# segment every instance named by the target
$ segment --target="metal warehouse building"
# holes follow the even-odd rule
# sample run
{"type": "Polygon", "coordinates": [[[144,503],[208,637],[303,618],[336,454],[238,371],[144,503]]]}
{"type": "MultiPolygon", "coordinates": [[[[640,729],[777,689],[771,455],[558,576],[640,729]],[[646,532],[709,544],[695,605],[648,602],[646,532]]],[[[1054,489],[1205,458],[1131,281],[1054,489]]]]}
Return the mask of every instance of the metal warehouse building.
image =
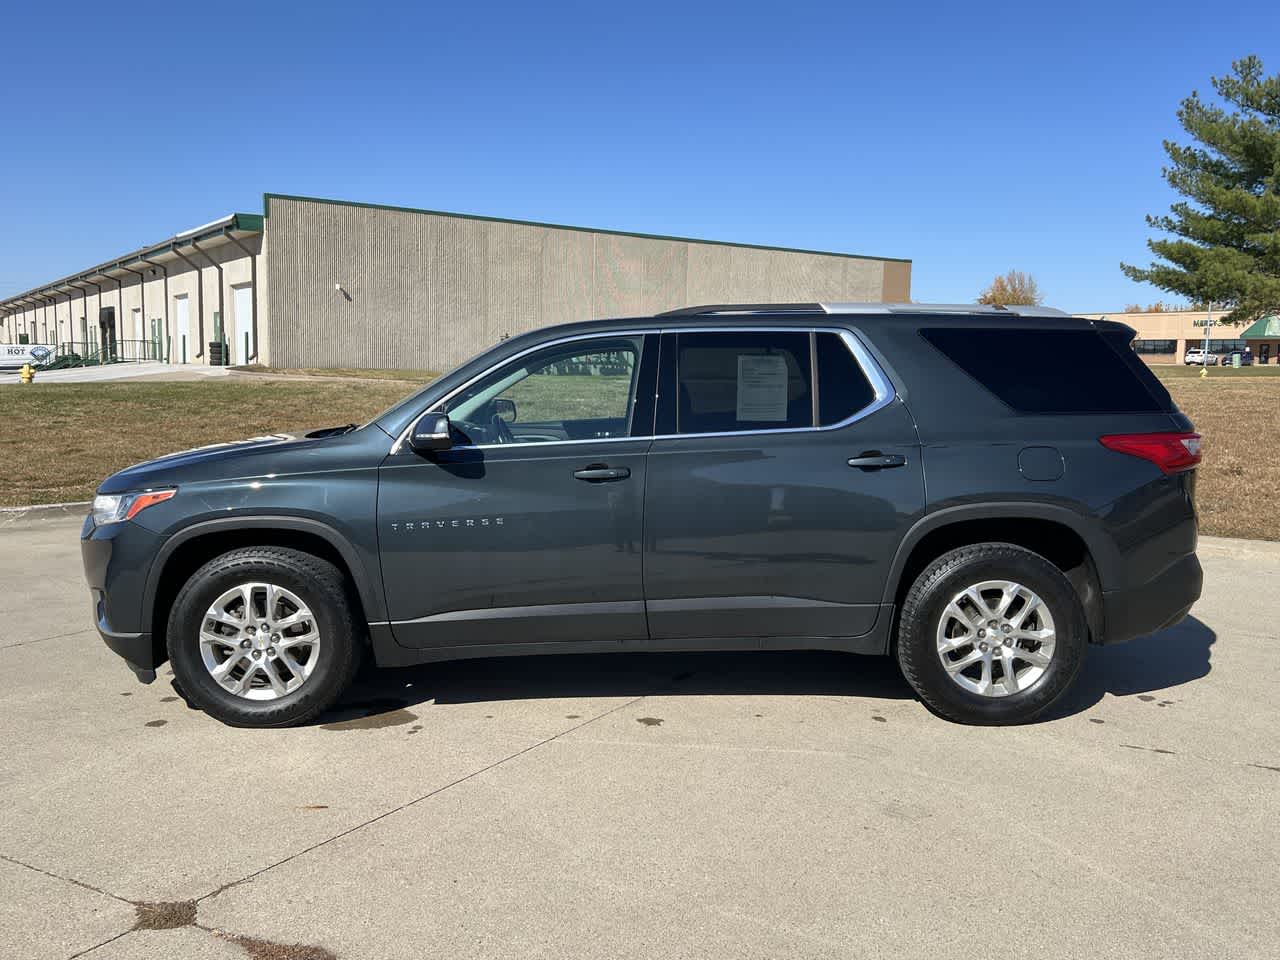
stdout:
{"type": "Polygon", "coordinates": [[[61,352],[111,360],[149,359],[181,363],[259,363],[277,367],[347,367],[445,369],[508,335],[546,325],[596,317],[639,316],[696,303],[771,301],[909,301],[912,263],[908,260],[666,237],[291,196],[266,194],[262,215],[236,213],[0,302],[0,342],[49,345],[61,352]]]}

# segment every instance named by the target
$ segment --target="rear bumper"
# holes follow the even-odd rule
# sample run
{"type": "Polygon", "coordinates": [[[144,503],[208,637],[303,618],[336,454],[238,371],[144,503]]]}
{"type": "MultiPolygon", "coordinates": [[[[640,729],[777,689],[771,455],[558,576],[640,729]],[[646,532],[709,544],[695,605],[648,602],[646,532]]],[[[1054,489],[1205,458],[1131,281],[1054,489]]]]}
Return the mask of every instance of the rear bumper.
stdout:
{"type": "Polygon", "coordinates": [[[1122,590],[1103,592],[1104,631],[1101,642],[1106,644],[1117,643],[1148,634],[1172,625],[1184,618],[1201,595],[1203,580],[1202,569],[1195,554],[1188,554],[1144,584],[1122,590]]]}

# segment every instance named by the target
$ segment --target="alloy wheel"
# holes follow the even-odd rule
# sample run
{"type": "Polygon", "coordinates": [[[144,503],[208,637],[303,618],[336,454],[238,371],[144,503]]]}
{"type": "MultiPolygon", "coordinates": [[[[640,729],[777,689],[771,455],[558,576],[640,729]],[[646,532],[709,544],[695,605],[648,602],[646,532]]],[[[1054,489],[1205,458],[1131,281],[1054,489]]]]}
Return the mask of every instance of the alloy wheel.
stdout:
{"type": "Polygon", "coordinates": [[[1048,607],[1038,595],[1024,585],[1006,580],[990,580],[974,584],[957,593],[945,607],[937,628],[937,653],[944,669],[953,682],[967,691],[986,697],[1004,697],[1030,689],[1042,678],[1051,663],[1056,643],[1054,620],[1048,607]]]}
{"type": "Polygon", "coordinates": [[[252,700],[275,700],[297,691],[314,672],[321,651],[321,636],[315,617],[305,603],[293,592],[276,584],[252,582],[238,585],[226,591],[215,600],[204,616],[199,635],[201,658],[210,675],[222,689],[236,696],[252,700]]]}

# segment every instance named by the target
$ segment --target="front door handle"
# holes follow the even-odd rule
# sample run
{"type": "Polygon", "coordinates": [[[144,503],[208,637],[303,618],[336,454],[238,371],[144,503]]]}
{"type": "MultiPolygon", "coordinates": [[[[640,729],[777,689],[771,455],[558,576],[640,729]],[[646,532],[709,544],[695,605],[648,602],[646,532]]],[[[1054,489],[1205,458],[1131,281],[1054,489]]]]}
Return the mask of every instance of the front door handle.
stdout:
{"type": "Polygon", "coordinates": [[[872,470],[904,466],[907,461],[905,456],[898,454],[885,455],[874,452],[869,452],[847,460],[848,466],[867,470],[872,470]]]}
{"type": "Polygon", "coordinates": [[[574,471],[573,475],[575,479],[591,482],[605,482],[616,481],[628,478],[631,473],[630,468],[611,468],[601,464],[594,464],[585,468],[574,471]]]}

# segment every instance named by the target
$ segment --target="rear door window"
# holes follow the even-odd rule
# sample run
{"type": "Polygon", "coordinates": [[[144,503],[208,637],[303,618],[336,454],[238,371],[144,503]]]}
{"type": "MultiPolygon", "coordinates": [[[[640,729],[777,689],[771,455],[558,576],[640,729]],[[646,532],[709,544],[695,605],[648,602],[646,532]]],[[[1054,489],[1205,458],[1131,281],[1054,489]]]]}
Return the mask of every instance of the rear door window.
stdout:
{"type": "Polygon", "coordinates": [[[1049,414],[1142,412],[1168,411],[1171,407],[1169,395],[1129,347],[1127,336],[1088,330],[1058,330],[940,327],[921,329],[922,337],[1008,406],[1022,413],[1049,414]]]}
{"type": "Polygon", "coordinates": [[[719,433],[771,429],[807,428],[813,425],[812,371],[810,361],[810,336],[808,331],[781,332],[698,332],[677,334],[676,352],[677,432],[683,434],[719,433]]]}

